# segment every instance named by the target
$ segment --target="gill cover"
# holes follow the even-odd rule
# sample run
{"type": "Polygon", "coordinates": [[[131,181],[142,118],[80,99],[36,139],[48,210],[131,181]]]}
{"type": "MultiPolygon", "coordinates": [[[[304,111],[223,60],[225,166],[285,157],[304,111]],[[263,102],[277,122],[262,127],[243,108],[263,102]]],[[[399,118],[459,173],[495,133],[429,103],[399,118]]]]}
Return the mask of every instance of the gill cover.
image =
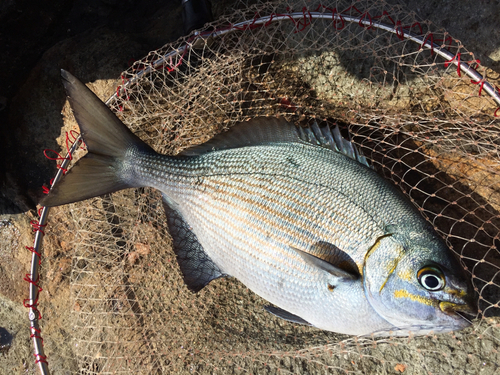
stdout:
{"type": "Polygon", "coordinates": [[[392,277],[404,253],[402,248],[394,239],[392,233],[387,233],[377,237],[366,253],[363,265],[363,285],[365,290],[365,294],[370,303],[379,315],[392,324],[398,326],[400,323],[401,314],[393,308],[393,301],[385,299],[386,294],[384,290],[392,277]]]}

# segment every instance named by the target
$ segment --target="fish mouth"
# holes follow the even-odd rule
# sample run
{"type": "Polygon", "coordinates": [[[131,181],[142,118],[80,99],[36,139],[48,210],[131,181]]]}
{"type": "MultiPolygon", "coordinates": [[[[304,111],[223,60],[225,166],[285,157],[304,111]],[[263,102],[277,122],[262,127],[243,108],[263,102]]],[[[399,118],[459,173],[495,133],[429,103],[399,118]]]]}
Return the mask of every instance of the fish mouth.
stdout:
{"type": "MultiPolygon", "coordinates": [[[[448,315],[454,316],[458,313],[463,313],[471,315],[476,315],[477,313],[477,309],[474,305],[465,303],[466,304],[460,304],[444,301],[443,301],[439,303],[439,307],[441,311],[448,315]]],[[[460,315],[462,314],[457,314],[460,315]]]]}

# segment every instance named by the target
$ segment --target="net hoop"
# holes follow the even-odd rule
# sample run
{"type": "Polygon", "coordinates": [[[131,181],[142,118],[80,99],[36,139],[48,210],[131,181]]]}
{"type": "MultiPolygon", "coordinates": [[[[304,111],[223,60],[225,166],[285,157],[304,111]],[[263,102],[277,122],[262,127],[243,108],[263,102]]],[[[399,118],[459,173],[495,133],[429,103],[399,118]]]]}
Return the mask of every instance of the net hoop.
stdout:
{"type": "MultiPolygon", "coordinates": [[[[104,103],[108,105],[115,99],[125,93],[127,88],[135,84],[140,78],[165,65],[169,71],[175,70],[182,62],[182,57],[192,48],[201,45],[211,39],[220,38],[227,34],[239,31],[243,31],[284,21],[291,21],[304,27],[308,26],[310,21],[316,19],[324,19],[339,22],[357,23],[362,27],[366,27],[378,29],[397,35],[401,40],[405,39],[413,42],[423,49],[431,50],[447,61],[445,67],[451,64],[457,67],[457,74],[464,73],[470,78],[472,84],[480,85],[479,92],[484,90],[499,106],[493,115],[500,118],[500,92],[491,84],[469,63],[460,61],[460,52],[455,55],[448,51],[445,45],[439,45],[432,41],[432,34],[420,35],[404,29],[414,27],[403,27],[396,23],[392,25],[375,20],[366,13],[356,16],[343,13],[309,11],[304,8],[302,12],[294,12],[283,14],[272,14],[268,16],[258,17],[234,24],[226,28],[212,31],[195,32],[186,42],[177,49],[167,53],[147,66],[117,89],[115,93],[104,103]],[[172,60],[180,57],[179,63],[172,68],[171,64],[172,60]]],[[[29,298],[23,302],[29,311],[30,329],[31,336],[33,342],[35,361],[42,375],[50,374],[47,358],[44,352],[39,321],[42,316],[37,308],[39,296],[41,289],[38,284],[42,255],[43,229],[47,224],[49,212],[49,207],[42,207],[39,211],[39,221],[31,223],[35,233],[33,247],[27,247],[32,253],[30,272],[25,278],[29,285],[29,298]]],[[[51,187],[59,181],[67,171],[73,153],[78,149],[82,140],[80,134],[74,138],[65,156],[54,159],[62,161],[54,178],[51,183],[51,187]]],[[[472,62],[479,66],[479,60],[472,62]]],[[[44,188],[44,192],[48,193],[50,189],[44,188]]]]}

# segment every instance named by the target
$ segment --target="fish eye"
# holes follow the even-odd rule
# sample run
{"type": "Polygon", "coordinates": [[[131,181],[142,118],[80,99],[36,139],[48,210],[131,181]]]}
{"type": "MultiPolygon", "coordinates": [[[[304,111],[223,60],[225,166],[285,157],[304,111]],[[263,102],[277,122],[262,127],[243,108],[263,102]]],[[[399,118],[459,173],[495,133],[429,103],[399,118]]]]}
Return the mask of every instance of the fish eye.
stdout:
{"type": "Polygon", "coordinates": [[[442,272],[438,269],[434,267],[424,267],[418,271],[417,276],[420,284],[426,289],[430,291],[435,291],[442,290],[446,284],[444,276],[442,272]]]}

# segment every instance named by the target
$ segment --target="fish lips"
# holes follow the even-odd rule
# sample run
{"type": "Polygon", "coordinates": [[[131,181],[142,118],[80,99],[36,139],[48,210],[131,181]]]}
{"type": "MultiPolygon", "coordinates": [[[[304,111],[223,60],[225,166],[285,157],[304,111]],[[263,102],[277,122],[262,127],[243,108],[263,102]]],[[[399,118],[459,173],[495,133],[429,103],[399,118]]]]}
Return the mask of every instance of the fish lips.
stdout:
{"type": "Polygon", "coordinates": [[[447,301],[441,301],[438,305],[441,311],[448,315],[453,316],[459,315],[463,318],[462,314],[473,315],[473,316],[477,315],[478,310],[476,305],[470,302],[464,304],[460,304],[447,301]]]}
{"type": "Polygon", "coordinates": [[[464,303],[458,303],[447,301],[442,301],[438,303],[439,309],[445,314],[455,321],[455,324],[458,324],[458,328],[466,328],[472,324],[472,320],[477,316],[478,310],[477,305],[472,298],[464,303]]]}

